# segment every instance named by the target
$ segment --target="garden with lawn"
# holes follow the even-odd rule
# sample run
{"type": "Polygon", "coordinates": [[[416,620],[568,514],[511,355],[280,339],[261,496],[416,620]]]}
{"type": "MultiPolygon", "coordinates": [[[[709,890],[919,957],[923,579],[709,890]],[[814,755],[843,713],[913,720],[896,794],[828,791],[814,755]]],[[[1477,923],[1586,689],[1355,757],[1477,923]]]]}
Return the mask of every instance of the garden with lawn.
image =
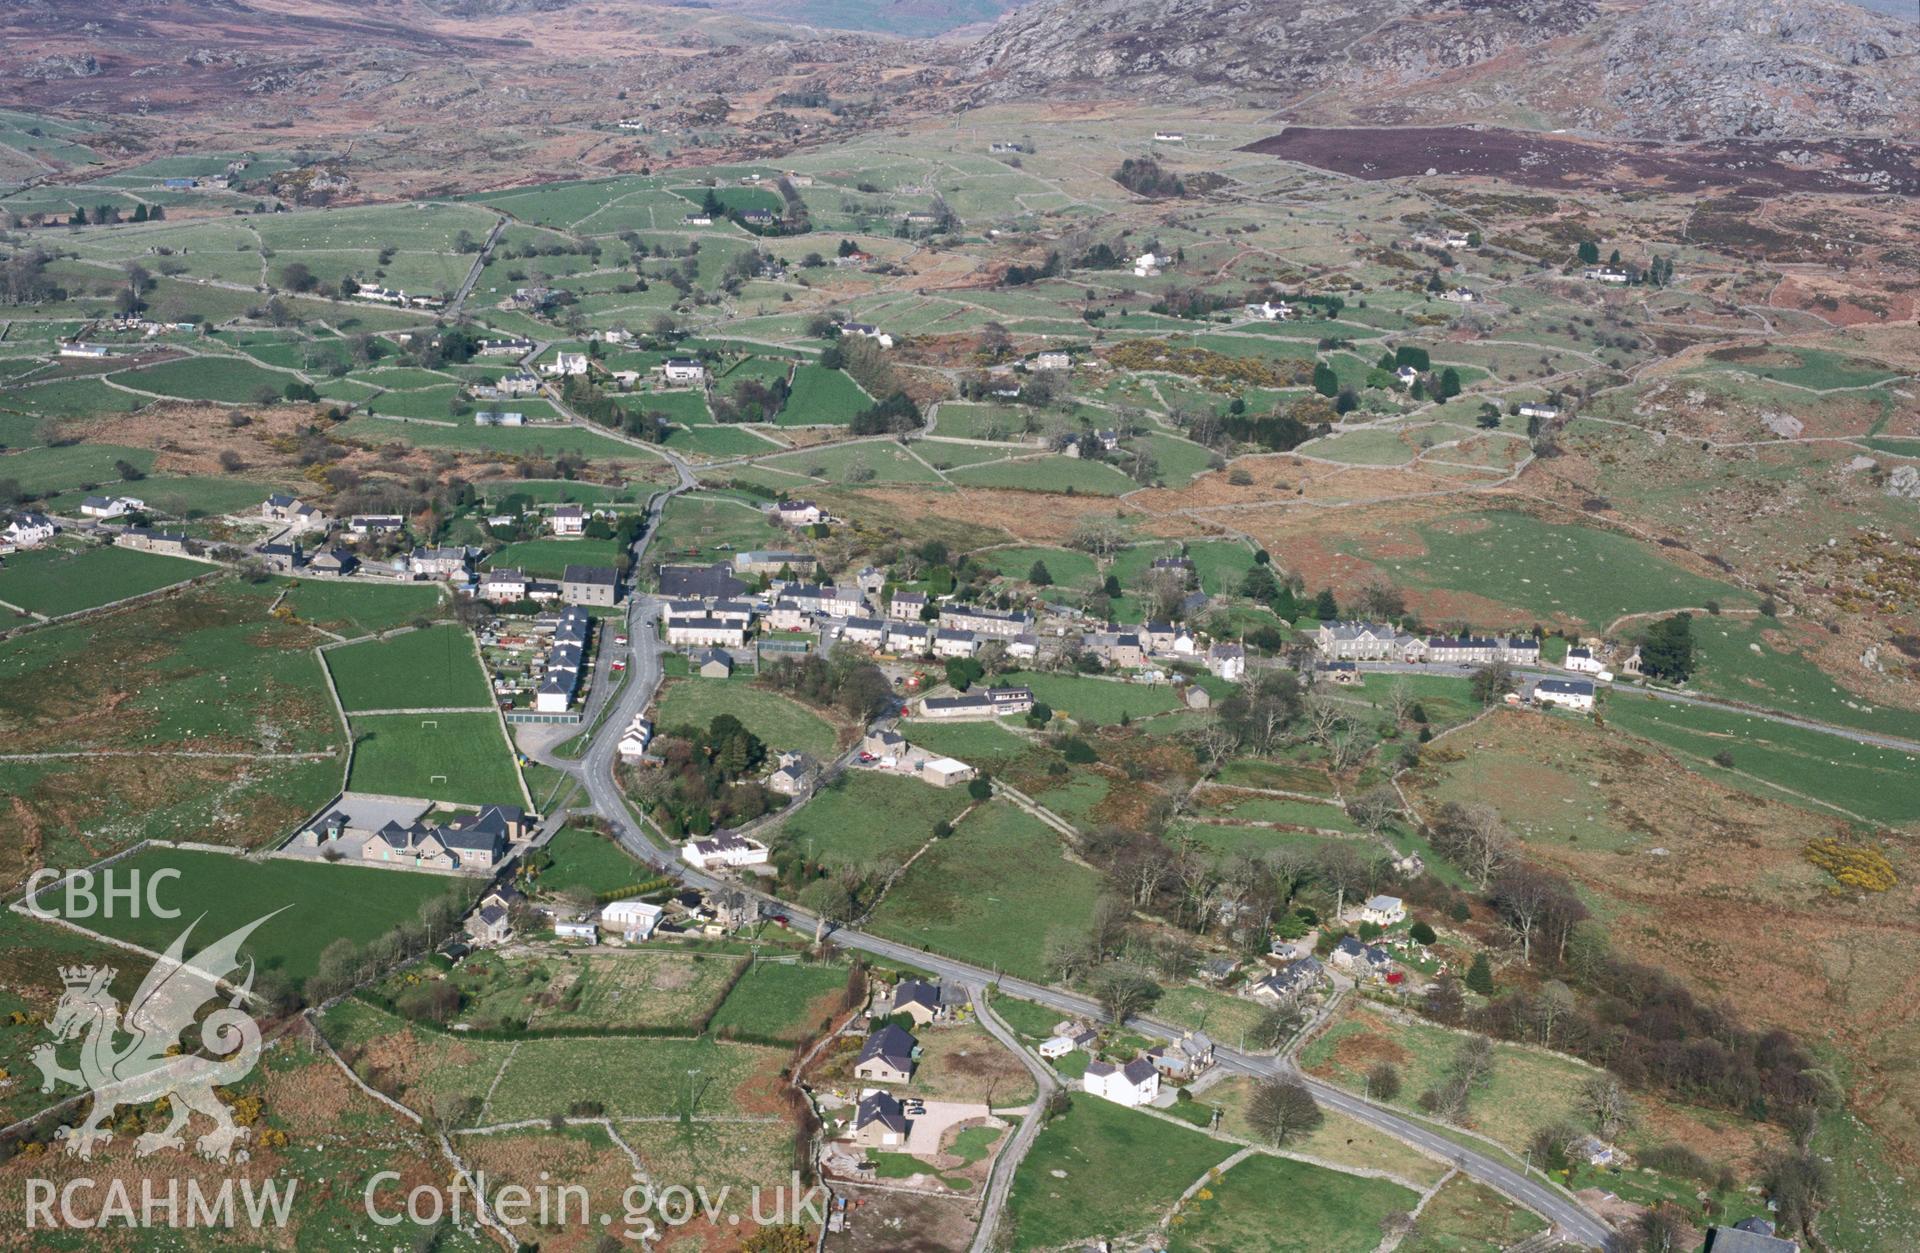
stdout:
{"type": "Polygon", "coordinates": [[[731,714],[766,745],[770,753],[785,750],[804,751],[823,761],[833,755],[837,741],[837,730],[824,717],[796,701],[745,679],[721,680],[692,678],[672,681],[663,688],[657,702],[654,722],[662,732],[689,725],[704,731],[716,716],[731,714]]]}

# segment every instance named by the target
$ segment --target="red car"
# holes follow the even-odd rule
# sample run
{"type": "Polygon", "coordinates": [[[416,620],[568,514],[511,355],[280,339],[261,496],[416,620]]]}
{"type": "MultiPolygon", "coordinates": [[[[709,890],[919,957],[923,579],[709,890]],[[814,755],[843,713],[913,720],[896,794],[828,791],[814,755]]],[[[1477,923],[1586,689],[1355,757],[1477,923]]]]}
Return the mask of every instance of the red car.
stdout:
{"type": "Polygon", "coordinates": [[[610,669],[615,672],[623,671],[626,667],[626,662],[623,660],[616,660],[611,663],[610,669]]]}

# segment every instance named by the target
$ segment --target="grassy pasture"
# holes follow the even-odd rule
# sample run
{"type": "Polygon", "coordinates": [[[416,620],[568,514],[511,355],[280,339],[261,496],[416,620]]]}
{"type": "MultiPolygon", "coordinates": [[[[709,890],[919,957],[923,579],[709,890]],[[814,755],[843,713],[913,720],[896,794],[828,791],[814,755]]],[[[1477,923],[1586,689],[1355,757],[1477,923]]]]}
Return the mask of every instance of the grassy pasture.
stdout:
{"type": "Polygon", "coordinates": [[[289,582],[284,603],[299,619],[335,633],[351,637],[398,627],[420,619],[436,616],[441,606],[441,589],[432,586],[404,585],[385,586],[318,580],[289,582]]]}
{"type": "Polygon", "coordinates": [[[1117,680],[1057,673],[1023,672],[1007,676],[1001,683],[1029,686],[1038,700],[1048,704],[1056,711],[1083,723],[1093,722],[1105,725],[1117,723],[1124,714],[1133,720],[1177,709],[1180,703],[1171,686],[1135,684],[1117,680]]]}
{"type": "Polygon", "coordinates": [[[705,729],[713,718],[726,713],[735,717],[772,750],[800,750],[822,759],[832,755],[837,741],[836,728],[820,715],[781,694],[741,681],[700,679],[684,679],[667,684],[657,701],[655,722],[663,730],[686,724],[705,729]]]}
{"type": "Polygon", "coordinates": [[[1392,1181],[1348,1175],[1303,1162],[1257,1154],[1242,1161],[1183,1209],[1169,1246],[1171,1253],[1367,1253],[1377,1245],[1382,1221],[1391,1213],[1411,1210],[1419,1196],[1392,1181]]]}
{"type": "Polygon", "coordinates": [[[1014,1178],[1007,1211],[1015,1250],[1048,1249],[1076,1245],[1101,1237],[1116,1237],[1151,1228],[1187,1187],[1232,1153],[1233,1146],[1100,1099],[1081,1096],[1073,1100],[1070,1110],[1044,1126],[1014,1178]]]}
{"type": "Polygon", "coordinates": [[[673,498],[666,506],[649,551],[660,559],[712,561],[736,550],[770,548],[780,545],[784,532],[767,519],[758,507],[733,496],[693,493],[673,498]]]}
{"type": "Polygon", "coordinates": [[[1100,886],[1095,873],[1062,859],[1056,835],[1044,825],[1006,802],[984,803],[911,869],[894,886],[872,917],[873,930],[903,942],[923,945],[1026,978],[1046,980],[1042,956],[1047,935],[1056,928],[1075,929],[1089,916],[1100,886]]]}
{"type": "Polygon", "coordinates": [[[969,802],[965,788],[937,788],[919,780],[877,771],[856,770],[847,772],[789,817],[780,828],[779,841],[809,857],[832,865],[866,868],[899,864],[931,838],[934,824],[941,820],[953,821],[969,802]]]}
{"type": "Polygon", "coordinates": [[[628,886],[651,876],[651,871],[612,840],[581,828],[567,827],[558,832],[544,848],[554,862],[540,873],[538,881],[541,892],[555,893],[578,887],[594,892],[605,892],[628,886]]]}
{"type": "Polygon", "coordinates": [[[72,613],[143,593],[212,572],[215,568],[195,561],[110,546],[89,546],[81,549],[49,546],[14,553],[0,570],[0,601],[51,617],[72,613]]]}
{"type": "Polygon", "coordinates": [[[872,398],[846,373],[813,364],[804,364],[796,367],[791,392],[776,421],[780,427],[823,424],[847,425],[858,412],[873,404],[872,398]]]}
{"type": "MultiPolygon", "coordinates": [[[[279,970],[298,981],[315,972],[321,945],[312,942],[316,934],[365,943],[415,915],[423,902],[449,893],[470,901],[478,886],[472,881],[351,866],[284,859],[257,861],[206,852],[148,848],[117,864],[122,871],[138,871],[145,881],[164,869],[178,872],[178,879],[153,880],[153,889],[164,908],[181,912],[168,919],[143,910],[131,917],[89,917],[76,920],[104,934],[162,952],[190,921],[194,923],[188,954],[261,917],[284,909],[255,931],[247,945],[263,968],[279,970]]],[[[47,900],[51,912],[60,913],[61,898],[56,895],[47,900]]]]}
{"type": "Polygon", "coordinates": [[[474,649],[472,636],[459,625],[446,624],[328,650],[324,655],[342,705],[349,713],[375,709],[489,707],[493,703],[488,682],[474,649]]]}
{"type": "Polygon", "coordinates": [[[1070,549],[1030,546],[1017,546],[987,550],[973,555],[974,559],[988,566],[1005,577],[1025,581],[1035,562],[1044,563],[1055,587],[1086,589],[1097,584],[1099,573],[1092,556],[1070,549]]]}
{"type": "Polygon", "coordinates": [[[956,469],[948,475],[954,482],[967,486],[1021,490],[1051,493],[1081,493],[1106,496],[1118,495],[1135,490],[1139,485],[1122,472],[1108,465],[1067,456],[1051,454],[1014,461],[989,463],[956,469]]]}
{"type": "Polygon", "coordinates": [[[130,388],[188,400],[201,400],[237,404],[254,402],[264,393],[281,394],[289,383],[296,381],[294,375],[264,368],[244,358],[203,355],[166,362],[139,370],[116,374],[115,380],[130,388]]]}
{"type": "Polygon", "coordinates": [[[520,541],[509,544],[490,555],[486,563],[489,569],[524,569],[528,574],[557,579],[569,563],[613,568],[624,551],[616,540],[566,539],[555,538],[520,541]]]}
{"type": "Polygon", "coordinates": [[[155,456],[151,450],[100,444],[76,444],[57,447],[30,448],[0,455],[0,478],[16,479],[23,493],[45,496],[79,488],[120,482],[123,476],[115,466],[118,461],[127,461],[144,474],[151,472],[155,456]]]}
{"type": "Polygon", "coordinates": [[[734,987],[707,1026],[710,1033],[723,1039],[732,1031],[793,1042],[807,1038],[818,1027],[821,1020],[839,1007],[849,974],[844,966],[803,962],[760,962],[756,962],[734,987]]]}

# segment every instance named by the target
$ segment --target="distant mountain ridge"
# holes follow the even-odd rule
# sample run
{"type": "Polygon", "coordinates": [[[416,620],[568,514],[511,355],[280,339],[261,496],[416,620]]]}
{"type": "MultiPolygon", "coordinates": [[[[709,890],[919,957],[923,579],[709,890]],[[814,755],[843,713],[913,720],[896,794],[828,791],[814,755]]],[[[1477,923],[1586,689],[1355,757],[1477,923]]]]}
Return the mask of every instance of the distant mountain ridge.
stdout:
{"type": "Polygon", "coordinates": [[[980,100],[1067,95],[1238,101],[1278,107],[1313,95],[1308,115],[1319,121],[1389,124],[1504,120],[1642,137],[1869,134],[1909,139],[1920,133],[1920,25],[1868,11],[1846,0],[1650,0],[1603,8],[1592,0],[1052,0],[1010,14],[973,47],[970,62],[980,100]]]}

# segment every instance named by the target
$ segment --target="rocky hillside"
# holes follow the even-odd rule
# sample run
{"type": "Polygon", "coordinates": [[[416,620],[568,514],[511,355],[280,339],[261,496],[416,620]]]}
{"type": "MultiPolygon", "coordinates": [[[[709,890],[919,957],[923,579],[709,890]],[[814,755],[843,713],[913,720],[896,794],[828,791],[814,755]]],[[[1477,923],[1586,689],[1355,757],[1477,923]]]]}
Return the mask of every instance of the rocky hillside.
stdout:
{"type": "Polygon", "coordinates": [[[1920,135],[1920,24],[1866,11],[1844,0],[1651,0],[1603,7],[1588,0],[1054,0],[1007,16],[972,49],[971,66],[980,99],[1058,95],[1198,98],[1286,107],[1307,100],[1299,119],[1337,122],[1540,121],[1608,134],[1659,137],[1693,135],[1782,137],[1860,132],[1910,138],[1920,135]]]}

